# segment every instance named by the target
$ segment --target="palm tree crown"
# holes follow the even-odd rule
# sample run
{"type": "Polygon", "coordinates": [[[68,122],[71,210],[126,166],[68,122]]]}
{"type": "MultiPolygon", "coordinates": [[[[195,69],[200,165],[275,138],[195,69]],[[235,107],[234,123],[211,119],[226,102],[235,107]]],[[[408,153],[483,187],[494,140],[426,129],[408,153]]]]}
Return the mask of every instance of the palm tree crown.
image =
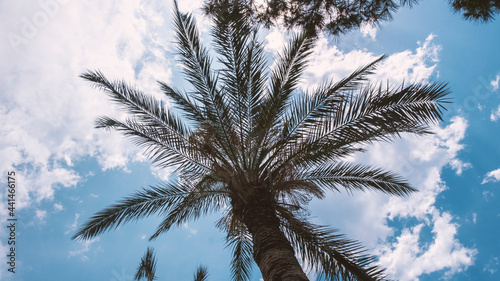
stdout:
{"type": "Polygon", "coordinates": [[[96,127],[120,131],[142,147],[151,161],[161,167],[175,166],[178,180],[141,190],[96,214],[73,237],[80,239],[90,239],[125,222],[155,214],[163,218],[151,240],[175,226],[209,213],[220,211],[223,215],[216,225],[227,233],[227,242],[233,253],[231,268],[233,280],[249,280],[253,260],[257,263],[265,280],[308,280],[294,254],[299,254],[304,262],[322,278],[330,280],[380,280],[385,278],[383,270],[373,264],[375,258],[367,254],[360,244],[345,237],[326,227],[307,222],[307,204],[313,197],[322,198],[327,191],[377,190],[391,195],[404,196],[415,191],[403,178],[380,168],[346,162],[345,157],[362,150],[362,146],[371,142],[389,140],[403,133],[428,134],[430,125],[439,122],[447,90],[444,84],[417,84],[395,87],[370,86],[366,81],[382,57],[337,82],[329,81],[309,92],[298,91],[298,84],[314,44],[314,38],[303,33],[295,35],[278,57],[273,68],[268,72],[263,45],[258,40],[257,28],[235,6],[214,19],[213,43],[220,69],[213,69],[212,54],[202,45],[192,15],[180,13],[175,2],[174,19],[178,50],[184,73],[193,88],[188,92],[183,92],[166,83],[159,83],[164,94],[173,102],[176,114],[164,107],[162,103],[123,82],[110,82],[100,71],[88,71],[81,76],[106,93],[131,115],[122,121],[106,117],[97,118],[96,127]]]}

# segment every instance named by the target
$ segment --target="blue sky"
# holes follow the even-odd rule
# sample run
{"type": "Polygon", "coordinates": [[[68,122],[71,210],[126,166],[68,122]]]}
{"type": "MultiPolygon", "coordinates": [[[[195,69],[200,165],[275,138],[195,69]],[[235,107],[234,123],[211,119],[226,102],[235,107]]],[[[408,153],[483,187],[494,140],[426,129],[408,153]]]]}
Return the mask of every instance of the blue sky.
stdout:
{"type": "MultiPolygon", "coordinates": [[[[151,167],[139,150],[118,134],[93,129],[93,120],[103,114],[119,117],[123,114],[101,93],[90,87],[77,76],[86,69],[101,69],[109,78],[126,80],[161,99],[155,80],[162,80],[181,87],[185,86],[173,53],[171,22],[171,3],[167,1],[130,1],[82,2],[66,0],[42,0],[38,1],[3,1],[0,5],[1,26],[0,55],[0,165],[2,186],[6,187],[7,171],[16,171],[17,194],[16,274],[8,273],[5,255],[0,265],[0,280],[131,280],[140,258],[149,245],[157,251],[159,280],[190,280],[197,265],[208,265],[211,280],[229,280],[229,252],[225,247],[222,234],[214,226],[218,213],[174,230],[149,243],[146,238],[154,232],[158,218],[151,218],[126,225],[86,242],[70,240],[76,228],[96,212],[138,189],[164,181],[171,172],[151,167]]],[[[352,160],[381,166],[405,176],[420,192],[403,199],[373,193],[329,194],[325,200],[311,202],[311,212],[316,222],[333,226],[350,237],[361,241],[378,256],[392,277],[404,280],[500,280],[500,203],[500,84],[500,21],[482,24],[466,22],[452,13],[446,1],[426,0],[412,8],[399,10],[392,22],[383,23],[381,28],[366,26],[337,40],[321,35],[300,87],[312,87],[325,78],[340,79],[351,71],[383,54],[389,55],[372,79],[391,82],[446,81],[451,89],[453,103],[448,106],[444,122],[434,129],[436,134],[419,138],[409,136],[394,142],[371,145],[366,153],[354,156],[352,160]]],[[[261,36],[271,59],[288,37],[280,29],[262,30],[261,36]]],[[[0,222],[7,223],[6,190],[1,188],[0,222]]],[[[7,253],[8,230],[4,226],[0,230],[0,253],[7,253]]],[[[197,15],[205,42],[209,42],[209,22],[197,15]]],[[[191,0],[180,3],[181,10],[197,10],[201,1],[191,0]]],[[[256,268],[251,280],[260,280],[260,274],[256,268]]]]}

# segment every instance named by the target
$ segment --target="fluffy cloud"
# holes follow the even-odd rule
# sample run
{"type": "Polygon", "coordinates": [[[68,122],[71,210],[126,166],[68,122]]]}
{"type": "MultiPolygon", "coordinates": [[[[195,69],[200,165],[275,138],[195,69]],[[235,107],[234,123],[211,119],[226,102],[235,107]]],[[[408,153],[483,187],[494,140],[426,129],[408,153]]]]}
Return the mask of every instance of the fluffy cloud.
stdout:
{"type": "Polygon", "coordinates": [[[461,175],[464,169],[465,170],[471,168],[472,166],[470,163],[464,162],[459,159],[453,159],[450,163],[451,167],[455,170],[457,175],[461,175]]]}
{"type": "Polygon", "coordinates": [[[7,24],[0,27],[3,34],[8,34],[9,40],[3,40],[0,44],[2,63],[0,67],[1,78],[0,117],[4,121],[0,126],[0,157],[5,160],[0,165],[0,170],[19,170],[22,188],[19,192],[18,207],[22,208],[41,200],[53,198],[55,190],[61,187],[74,187],[83,179],[72,167],[74,161],[90,155],[97,158],[103,170],[117,168],[125,169],[128,162],[137,158],[138,150],[116,133],[103,132],[93,129],[94,118],[103,114],[121,116],[102,93],[91,88],[77,76],[86,69],[100,68],[110,79],[122,79],[136,81],[140,88],[157,95],[154,80],[170,81],[171,72],[164,52],[171,40],[170,26],[162,20],[170,15],[171,8],[161,1],[130,1],[125,4],[118,1],[91,4],[74,1],[45,0],[10,3],[8,9],[3,9],[2,17],[7,24]]]}
{"type": "MultiPolygon", "coordinates": [[[[312,202],[311,209],[319,224],[330,225],[351,237],[357,239],[380,256],[380,263],[387,268],[392,277],[404,280],[417,280],[421,274],[444,270],[451,275],[464,269],[472,264],[476,251],[461,244],[457,237],[458,225],[449,213],[438,209],[435,205],[437,196],[447,189],[446,183],[441,180],[441,170],[447,166],[455,170],[458,175],[472,165],[457,158],[457,153],[465,147],[460,142],[464,138],[468,123],[463,117],[454,117],[449,125],[443,128],[434,127],[435,134],[423,137],[406,137],[391,143],[376,143],[368,148],[368,152],[354,157],[356,162],[369,163],[397,172],[409,180],[420,191],[407,198],[391,198],[385,195],[372,192],[357,193],[352,197],[348,194],[329,194],[324,200],[312,202]],[[391,226],[390,222],[398,219],[407,220],[402,228],[391,226]],[[432,238],[422,245],[425,230],[430,230],[432,238]],[[415,219],[417,223],[408,223],[415,219]]],[[[434,35],[431,34],[413,50],[405,50],[391,55],[378,66],[377,71],[371,80],[395,83],[427,82],[435,72],[441,47],[433,43],[434,35]]],[[[343,51],[329,44],[327,38],[320,36],[305,74],[301,87],[305,89],[315,87],[322,81],[329,79],[336,81],[348,75],[358,68],[375,60],[378,55],[362,50],[343,51]]],[[[281,33],[271,32],[268,36],[268,50],[276,52],[286,39],[281,33]]]]}
{"type": "Polygon", "coordinates": [[[368,36],[373,40],[375,40],[377,31],[377,27],[374,25],[367,23],[363,23],[360,28],[360,31],[363,35],[363,37],[367,37],[368,36]]]}
{"type": "Polygon", "coordinates": [[[379,249],[381,258],[379,262],[386,267],[389,273],[399,277],[401,281],[418,280],[421,274],[447,269],[446,275],[451,275],[462,270],[473,263],[473,258],[475,254],[475,250],[468,249],[462,246],[456,238],[457,230],[457,225],[451,222],[452,218],[448,213],[437,214],[432,216],[432,223],[433,242],[428,245],[424,245],[420,242],[422,229],[427,225],[423,223],[413,227],[403,229],[402,234],[396,238],[396,242],[381,246],[379,249]]]}
{"type": "MultiPolygon", "coordinates": [[[[170,1],[115,1],[88,3],[58,0],[5,2],[0,12],[3,23],[0,27],[0,33],[6,35],[6,40],[0,40],[0,118],[0,171],[16,170],[17,186],[16,209],[32,207],[34,218],[41,221],[50,214],[37,208],[42,200],[53,200],[58,189],[75,187],[84,179],[73,166],[75,161],[89,157],[96,157],[103,170],[117,168],[125,169],[128,162],[141,158],[135,157],[139,151],[119,134],[99,131],[93,128],[95,117],[105,114],[115,116],[121,115],[102,93],[90,88],[78,75],[87,69],[100,69],[110,78],[137,81],[138,87],[150,91],[151,79],[170,80],[170,63],[166,61],[165,52],[172,39],[170,22],[163,22],[171,13],[170,1]]],[[[69,255],[84,255],[89,243],[69,255]]],[[[0,219],[5,220],[7,215],[2,208],[0,219]]],[[[54,210],[62,210],[62,205],[54,204],[54,210]]],[[[0,201],[5,202],[5,194],[0,194],[0,201]]],[[[0,267],[1,274],[6,271],[3,263],[0,267]]],[[[3,238],[5,230],[1,229],[0,234],[3,238]]],[[[0,249],[6,248],[1,241],[0,249]]]]}
{"type": "Polygon", "coordinates": [[[482,184],[484,184],[490,182],[496,182],[500,181],[500,169],[498,169],[488,172],[482,182],[482,184]]]}
{"type": "Polygon", "coordinates": [[[402,280],[417,280],[421,274],[444,270],[448,276],[461,271],[473,263],[476,250],[463,245],[457,238],[458,225],[451,214],[436,207],[436,198],[448,188],[441,178],[441,170],[458,158],[457,154],[463,147],[460,143],[464,136],[468,125],[466,120],[456,116],[449,125],[443,128],[434,128],[436,134],[423,137],[408,137],[389,143],[377,143],[367,148],[368,151],[355,157],[356,162],[373,164],[395,172],[406,178],[420,191],[404,198],[392,197],[372,192],[356,193],[352,197],[345,194],[330,194],[325,200],[313,202],[311,208],[314,215],[318,214],[319,223],[330,225],[351,237],[359,240],[380,257],[379,262],[388,269],[389,276],[402,280]],[[404,221],[400,226],[398,221],[404,221]]]}
{"type": "MultiPolygon", "coordinates": [[[[385,83],[387,81],[398,84],[404,82],[418,82],[428,80],[433,73],[438,61],[438,55],[441,47],[433,43],[434,35],[430,34],[423,43],[417,42],[418,46],[414,51],[408,50],[392,54],[379,64],[377,68],[376,74],[372,76],[373,81],[381,82],[385,83]]],[[[353,50],[346,53],[340,50],[335,46],[329,45],[327,38],[321,35],[313,52],[309,66],[305,72],[302,87],[304,88],[315,87],[322,81],[329,79],[336,81],[347,76],[357,69],[370,63],[377,59],[380,55],[375,54],[362,50],[353,50]]]]}
{"type": "Polygon", "coordinates": [[[496,110],[492,111],[491,115],[490,116],[490,120],[495,122],[496,121],[499,119],[500,119],[500,106],[498,106],[498,108],[496,110]]]}
{"type": "Polygon", "coordinates": [[[490,84],[495,92],[497,90],[499,89],[500,78],[500,74],[498,74],[495,79],[490,82],[490,84]]]}

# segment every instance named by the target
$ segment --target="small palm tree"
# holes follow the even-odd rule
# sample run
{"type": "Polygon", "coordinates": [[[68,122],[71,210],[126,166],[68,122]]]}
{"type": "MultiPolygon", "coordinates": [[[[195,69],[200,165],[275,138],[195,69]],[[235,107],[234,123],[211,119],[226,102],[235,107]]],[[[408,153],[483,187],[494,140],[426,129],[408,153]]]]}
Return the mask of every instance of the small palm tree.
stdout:
{"type": "MultiPolygon", "coordinates": [[[[147,281],[152,281],[157,279],[155,275],[156,273],[156,260],[153,248],[148,247],[146,252],[142,258],[136,273],[133,279],[139,281],[143,278],[147,279],[147,281]]],[[[203,266],[199,266],[194,276],[194,281],[206,281],[208,276],[208,272],[207,268],[203,266]]]]}
{"type": "Polygon", "coordinates": [[[373,142],[389,140],[404,133],[429,134],[429,125],[438,123],[448,90],[443,84],[417,84],[395,87],[370,86],[366,80],[382,57],[337,82],[327,81],[307,94],[298,90],[299,79],[307,64],[307,59],[314,45],[314,39],[306,34],[295,35],[277,59],[273,68],[268,73],[263,46],[258,40],[257,30],[236,6],[216,17],[212,33],[218,61],[214,62],[209,51],[202,45],[192,15],[180,13],[175,2],[175,29],[179,54],[184,73],[193,88],[188,92],[183,92],[165,83],[159,83],[163,92],[174,104],[175,114],[158,101],[123,82],[110,82],[100,71],[88,71],[81,76],[106,93],[132,116],[124,121],[103,117],[97,119],[96,127],[120,131],[142,148],[153,163],[161,167],[176,167],[177,180],[141,190],[96,214],[80,228],[73,238],[89,239],[126,222],[157,214],[164,219],[150,239],[154,239],[171,228],[212,212],[220,212],[224,215],[216,225],[227,233],[227,242],[233,252],[231,271],[234,280],[249,280],[253,259],[260,269],[264,280],[309,280],[301,267],[307,265],[322,278],[330,280],[380,280],[386,278],[383,270],[374,264],[375,258],[367,253],[358,242],[350,240],[328,228],[307,221],[307,203],[313,198],[323,198],[326,192],[376,190],[390,195],[405,196],[415,191],[403,178],[379,168],[347,162],[344,158],[362,150],[362,146],[373,142]],[[296,257],[296,253],[301,256],[302,265],[296,257]],[[221,68],[216,70],[211,67],[216,64],[221,68]]]}
{"type": "Polygon", "coordinates": [[[156,271],[156,260],[155,256],[154,251],[152,248],[148,247],[147,250],[140,263],[136,273],[134,277],[134,280],[141,280],[141,279],[146,277],[147,281],[152,281],[156,279],[155,275],[156,271]]]}

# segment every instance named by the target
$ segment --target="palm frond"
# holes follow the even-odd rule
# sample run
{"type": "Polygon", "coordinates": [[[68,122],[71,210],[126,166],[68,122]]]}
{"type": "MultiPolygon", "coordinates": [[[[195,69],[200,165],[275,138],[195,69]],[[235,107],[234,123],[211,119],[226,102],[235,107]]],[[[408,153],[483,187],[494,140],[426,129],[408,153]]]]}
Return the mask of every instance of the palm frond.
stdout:
{"type": "Polygon", "coordinates": [[[339,104],[329,117],[324,119],[308,130],[304,140],[301,144],[288,147],[287,154],[281,157],[279,162],[273,165],[274,169],[280,169],[289,165],[310,166],[319,165],[328,160],[351,153],[356,151],[356,145],[371,143],[375,141],[388,141],[395,137],[399,137],[404,133],[410,133],[420,135],[430,133],[429,126],[440,121],[444,103],[448,102],[446,98],[449,92],[444,83],[430,83],[428,84],[414,84],[398,88],[366,87],[358,93],[352,93],[339,104]]]}
{"type": "Polygon", "coordinates": [[[377,259],[373,256],[369,255],[359,242],[347,239],[343,235],[334,233],[337,232],[322,226],[312,224],[300,219],[296,218],[294,214],[284,208],[278,207],[278,211],[284,224],[283,230],[294,247],[313,270],[317,272],[319,280],[357,281],[358,280],[384,280],[385,274],[381,268],[373,264],[377,259]]]}
{"type": "Polygon", "coordinates": [[[146,277],[147,281],[152,281],[156,279],[155,275],[156,271],[156,260],[155,256],[154,251],[152,248],[148,247],[146,252],[142,258],[136,273],[133,279],[138,281],[142,279],[146,277]]]}
{"type": "Polygon", "coordinates": [[[197,219],[197,218],[210,212],[216,211],[227,204],[227,192],[221,189],[215,188],[212,186],[204,187],[196,186],[180,200],[174,203],[165,215],[166,215],[164,219],[157,228],[154,234],[150,237],[150,241],[157,238],[158,236],[167,231],[174,225],[181,225],[187,221],[197,219]]]}
{"type": "Polygon", "coordinates": [[[253,246],[251,236],[246,227],[230,210],[224,217],[217,222],[217,227],[227,233],[226,240],[226,248],[230,248],[232,251],[231,272],[233,281],[248,281],[250,278],[253,265],[253,246]]]}
{"type": "Polygon", "coordinates": [[[154,126],[145,125],[140,123],[133,119],[128,119],[124,122],[108,117],[100,117],[96,119],[96,128],[114,129],[123,133],[126,137],[130,137],[134,144],[145,149],[144,153],[153,163],[162,168],[178,165],[184,168],[188,168],[200,174],[211,170],[210,164],[204,156],[203,158],[199,151],[193,149],[190,144],[178,139],[175,135],[170,134],[170,131],[154,126]]]}
{"type": "Polygon", "coordinates": [[[232,163],[235,167],[239,166],[239,159],[237,151],[232,140],[234,135],[233,128],[233,120],[231,117],[231,111],[227,104],[227,102],[221,93],[221,89],[217,88],[218,78],[213,72],[210,67],[212,61],[207,50],[201,44],[199,34],[194,20],[191,14],[184,14],[180,12],[176,1],[174,1],[174,26],[175,24],[178,51],[181,56],[181,63],[185,66],[183,70],[187,77],[187,80],[194,86],[195,90],[193,93],[195,99],[202,104],[203,115],[209,121],[210,125],[213,129],[215,139],[220,145],[224,153],[225,160],[232,163]]]}
{"type": "Polygon", "coordinates": [[[311,94],[297,96],[290,105],[289,110],[283,121],[283,140],[278,143],[287,144],[293,136],[298,136],[304,134],[306,130],[319,121],[332,111],[336,109],[339,103],[343,101],[345,91],[353,91],[360,87],[361,84],[367,80],[367,76],[372,74],[376,66],[386,56],[381,56],[380,58],[365,66],[356,70],[350,75],[337,82],[331,82],[322,84],[311,94]]]}
{"type": "Polygon", "coordinates": [[[117,203],[93,215],[74,235],[72,239],[88,240],[104,232],[117,227],[126,222],[140,219],[155,214],[162,214],[183,200],[190,193],[190,189],[182,185],[176,185],[167,183],[156,187],[152,187],[138,191],[130,196],[126,197],[117,203]]]}
{"type": "Polygon", "coordinates": [[[196,122],[196,125],[198,125],[208,121],[201,110],[200,111],[199,105],[189,98],[189,96],[180,92],[173,87],[163,82],[159,81],[158,82],[163,93],[168,97],[174,101],[174,107],[178,107],[184,115],[188,120],[196,122]]]}
{"type": "Polygon", "coordinates": [[[252,136],[248,136],[255,126],[254,122],[258,104],[261,99],[266,79],[264,50],[262,44],[257,41],[257,31],[250,24],[249,20],[241,10],[237,2],[232,9],[225,16],[216,18],[213,32],[214,44],[219,55],[219,62],[224,66],[220,71],[221,79],[224,83],[223,95],[227,97],[228,104],[231,111],[231,116],[237,128],[236,132],[238,139],[238,152],[241,156],[242,165],[243,169],[247,169],[251,164],[251,159],[249,154],[252,150],[252,136]]]}
{"type": "Polygon", "coordinates": [[[112,82],[107,79],[102,72],[98,71],[88,71],[79,76],[93,83],[93,86],[106,92],[111,98],[115,102],[128,112],[143,123],[156,127],[160,127],[181,139],[186,139],[190,132],[184,123],[165,108],[163,104],[153,97],[145,94],[124,82],[112,82]]]}
{"type": "Polygon", "coordinates": [[[406,196],[417,190],[412,188],[407,181],[391,172],[365,165],[345,162],[333,163],[325,164],[311,170],[302,172],[300,175],[297,175],[297,180],[314,183],[322,188],[339,191],[343,188],[350,193],[354,190],[360,190],[364,191],[369,189],[382,192],[387,194],[401,196],[406,196]]]}
{"type": "Polygon", "coordinates": [[[277,61],[276,67],[272,70],[271,75],[270,86],[268,94],[260,105],[259,112],[259,118],[257,122],[257,127],[262,130],[259,142],[261,145],[266,143],[272,131],[271,128],[275,126],[286,110],[290,98],[292,93],[297,87],[300,77],[307,65],[307,59],[314,45],[314,40],[305,32],[294,37],[290,42],[288,46],[279,57],[277,61]]]}

